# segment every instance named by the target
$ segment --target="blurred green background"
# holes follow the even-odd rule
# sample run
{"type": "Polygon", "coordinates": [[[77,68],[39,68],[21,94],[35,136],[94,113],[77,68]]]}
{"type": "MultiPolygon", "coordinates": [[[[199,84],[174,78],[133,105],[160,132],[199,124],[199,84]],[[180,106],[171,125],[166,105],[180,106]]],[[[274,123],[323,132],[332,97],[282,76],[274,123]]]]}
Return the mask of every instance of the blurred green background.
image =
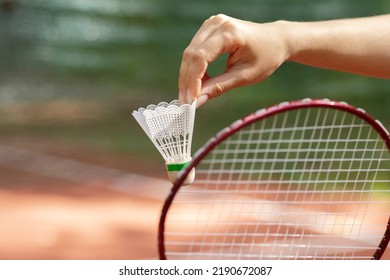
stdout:
{"type": "MultiPolygon", "coordinates": [[[[0,134],[1,138],[47,141],[53,141],[59,145],[85,146],[98,151],[155,159],[161,157],[131,115],[131,111],[148,104],[171,100],[177,98],[177,81],[182,52],[204,20],[214,14],[223,13],[238,18],[260,22],[266,22],[280,19],[302,21],[324,20],[337,18],[367,16],[388,13],[390,9],[390,0],[380,0],[207,0],[191,1],[177,0],[0,0],[0,134]]],[[[296,64],[286,63],[272,77],[262,83],[234,90],[215,100],[209,102],[197,111],[193,148],[194,152],[221,129],[235,120],[261,108],[285,101],[308,97],[337,99],[361,107],[390,127],[389,109],[390,105],[389,81],[318,69],[296,64]]],[[[225,61],[221,58],[211,68],[213,74],[223,71],[225,61]]]]}

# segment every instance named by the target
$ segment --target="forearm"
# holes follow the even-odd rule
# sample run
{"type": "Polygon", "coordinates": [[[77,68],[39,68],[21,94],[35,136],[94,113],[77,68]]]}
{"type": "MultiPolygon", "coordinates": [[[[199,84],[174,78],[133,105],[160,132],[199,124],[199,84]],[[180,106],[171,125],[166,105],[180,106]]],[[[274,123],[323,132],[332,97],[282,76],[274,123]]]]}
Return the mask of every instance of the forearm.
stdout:
{"type": "Polygon", "coordinates": [[[353,19],[347,19],[317,22],[289,22],[285,21],[277,22],[280,26],[284,35],[286,45],[288,61],[292,61],[312,66],[383,78],[390,78],[390,14],[381,16],[353,19]]]}

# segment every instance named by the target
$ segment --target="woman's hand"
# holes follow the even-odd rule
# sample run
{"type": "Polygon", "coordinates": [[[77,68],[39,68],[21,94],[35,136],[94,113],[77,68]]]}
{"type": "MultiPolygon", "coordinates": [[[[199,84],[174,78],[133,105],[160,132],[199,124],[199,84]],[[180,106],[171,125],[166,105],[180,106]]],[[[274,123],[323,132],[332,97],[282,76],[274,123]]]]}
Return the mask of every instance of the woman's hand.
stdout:
{"type": "Polygon", "coordinates": [[[206,20],[194,37],[190,44],[184,52],[180,70],[179,83],[179,98],[182,103],[189,103],[197,98],[198,107],[209,99],[218,96],[227,91],[234,88],[258,82],[263,80],[272,74],[288,57],[286,46],[277,23],[260,24],[236,19],[223,15],[213,16],[206,20]],[[225,72],[215,77],[209,77],[207,73],[207,66],[219,56],[225,53],[229,53],[225,72]]]}

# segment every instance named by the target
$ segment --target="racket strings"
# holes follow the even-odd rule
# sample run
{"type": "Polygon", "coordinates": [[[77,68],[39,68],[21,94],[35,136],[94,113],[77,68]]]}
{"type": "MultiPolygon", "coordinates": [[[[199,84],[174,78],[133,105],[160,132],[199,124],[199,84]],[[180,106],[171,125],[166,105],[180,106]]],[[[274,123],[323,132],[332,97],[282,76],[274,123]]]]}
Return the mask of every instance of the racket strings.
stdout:
{"type": "Polygon", "coordinates": [[[279,114],[248,126],[222,142],[197,165],[197,178],[192,186],[181,188],[177,194],[167,216],[165,238],[166,254],[168,258],[215,259],[370,259],[382,238],[389,211],[390,160],[388,150],[376,131],[359,118],[342,111],[324,108],[312,108],[279,114]]]}

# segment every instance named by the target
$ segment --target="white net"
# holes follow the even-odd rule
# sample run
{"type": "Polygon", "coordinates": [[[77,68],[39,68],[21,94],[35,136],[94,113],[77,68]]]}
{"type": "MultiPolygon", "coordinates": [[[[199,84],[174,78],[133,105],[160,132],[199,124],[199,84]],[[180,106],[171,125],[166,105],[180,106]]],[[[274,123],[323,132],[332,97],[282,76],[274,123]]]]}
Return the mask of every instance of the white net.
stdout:
{"type": "Polygon", "coordinates": [[[386,229],[390,211],[390,160],[389,151],[383,140],[373,128],[363,120],[346,112],[329,108],[310,108],[281,113],[254,123],[242,129],[219,144],[197,165],[197,178],[191,186],[181,187],[174,199],[166,218],[164,235],[165,252],[167,259],[370,259],[376,251],[386,229]]]}

